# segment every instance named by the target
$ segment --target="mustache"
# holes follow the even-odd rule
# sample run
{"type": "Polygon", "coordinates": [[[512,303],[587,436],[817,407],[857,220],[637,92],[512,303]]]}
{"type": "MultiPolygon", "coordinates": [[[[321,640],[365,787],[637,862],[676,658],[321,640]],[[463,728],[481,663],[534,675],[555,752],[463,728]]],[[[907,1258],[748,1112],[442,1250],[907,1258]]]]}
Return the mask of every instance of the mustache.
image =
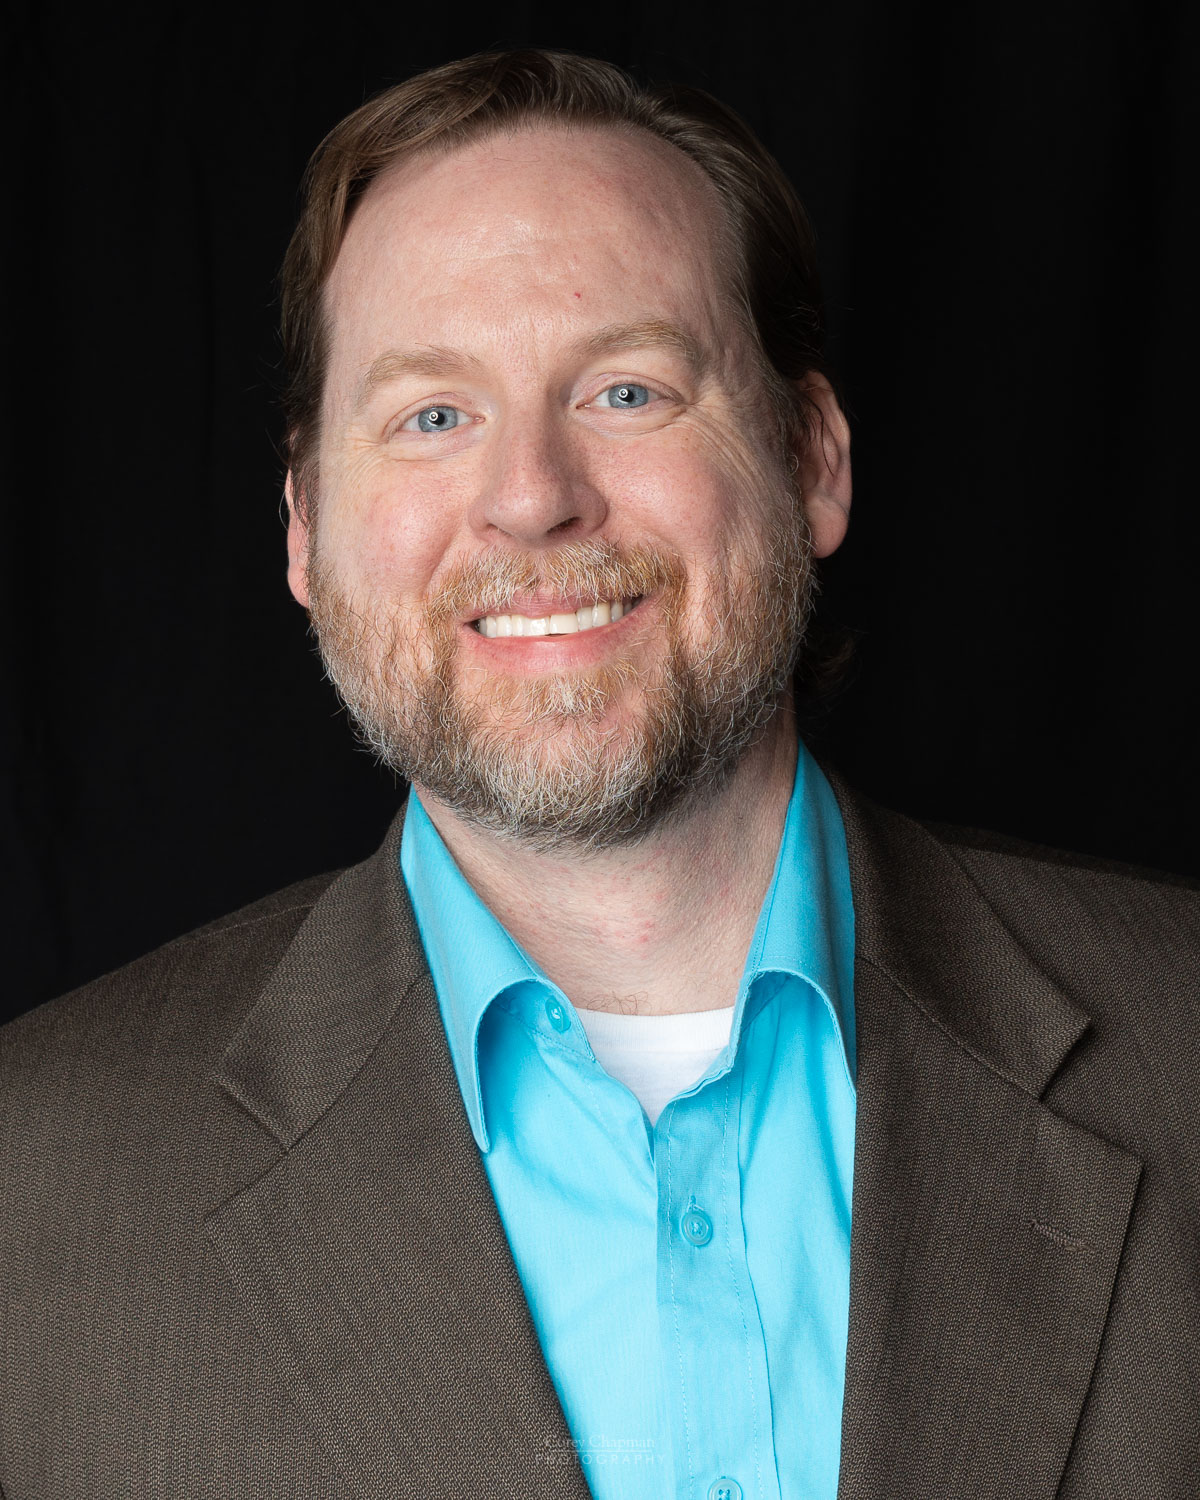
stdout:
{"type": "Polygon", "coordinates": [[[610,541],[590,537],[544,554],[502,553],[476,558],[449,576],[429,603],[428,618],[435,625],[458,620],[466,610],[481,615],[501,612],[517,593],[557,592],[590,595],[600,599],[631,598],[658,592],[668,608],[682,595],[687,575],[681,559],[663,550],[642,545],[623,548],[610,541]]]}

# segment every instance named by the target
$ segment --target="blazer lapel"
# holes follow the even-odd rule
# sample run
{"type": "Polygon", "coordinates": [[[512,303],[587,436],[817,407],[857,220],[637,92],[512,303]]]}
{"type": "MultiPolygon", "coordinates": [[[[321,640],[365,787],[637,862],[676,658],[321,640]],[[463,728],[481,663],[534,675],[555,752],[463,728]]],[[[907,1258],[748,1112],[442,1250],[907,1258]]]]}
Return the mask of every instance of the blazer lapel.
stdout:
{"type": "Polygon", "coordinates": [[[584,1500],[589,1493],[540,1350],[521,1285],[459,1095],[431,982],[397,863],[402,813],[376,857],[338,877],[312,911],[217,1069],[216,1080],[279,1141],[282,1153],[267,1175],[208,1217],[208,1232],[285,1382],[356,1493],[361,1495],[560,1496],[584,1500]]]}
{"type": "Polygon", "coordinates": [[[849,1324],[839,1500],[967,1496],[1041,1500],[1057,1491],[1096,1358],[1140,1170],[1136,1157],[1047,1111],[1038,1098],[1088,1025],[1087,1016],[1033,965],[945,849],[912,822],[863,804],[832,776],[846,823],[856,910],[858,1094],[852,1221],[849,1324]]]}

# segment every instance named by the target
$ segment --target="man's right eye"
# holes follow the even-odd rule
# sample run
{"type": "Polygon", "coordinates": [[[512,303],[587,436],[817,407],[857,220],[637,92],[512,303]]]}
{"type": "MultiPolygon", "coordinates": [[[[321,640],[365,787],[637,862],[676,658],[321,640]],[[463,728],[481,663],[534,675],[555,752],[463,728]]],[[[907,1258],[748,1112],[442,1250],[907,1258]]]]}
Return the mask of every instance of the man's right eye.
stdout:
{"type": "Polygon", "coordinates": [[[460,424],[465,418],[464,414],[456,407],[444,405],[434,405],[421,410],[402,424],[400,431],[418,431],[424,433],[431,433],[451,430],[460,424]]]}

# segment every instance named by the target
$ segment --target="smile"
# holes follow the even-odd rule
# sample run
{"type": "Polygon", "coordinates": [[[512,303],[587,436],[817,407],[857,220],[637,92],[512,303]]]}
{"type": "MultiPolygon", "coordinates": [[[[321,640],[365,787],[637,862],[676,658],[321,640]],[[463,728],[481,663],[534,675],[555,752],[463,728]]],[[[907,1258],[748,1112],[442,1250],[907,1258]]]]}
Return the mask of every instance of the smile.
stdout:
{"type": "Polygon", "coordinates": [[[514,614],[488,615],[473,622],[475,631],[489,638],[506,637],[548,637],[582,633],[615,623],[633,610],[641,601],[640,597],[629,600],[597,601],[594,605],[586,605],[571,613],[557,613],[536,617],[514,614]]]}

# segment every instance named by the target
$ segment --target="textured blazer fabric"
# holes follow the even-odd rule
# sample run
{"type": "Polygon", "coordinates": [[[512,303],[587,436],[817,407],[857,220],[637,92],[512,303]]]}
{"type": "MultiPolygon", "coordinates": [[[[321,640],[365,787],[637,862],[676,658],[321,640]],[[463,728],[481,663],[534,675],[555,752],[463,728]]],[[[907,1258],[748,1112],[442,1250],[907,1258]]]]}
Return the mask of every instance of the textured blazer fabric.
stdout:
{"type": "MultiPolygon", "coordinates": [[[[425,1497],[588,1497],[458,1092],[427,967],[396,863],[403,812],[375,857],[340,874],[307,881],[184,938],[0,1030],[0,1267],[4,1360],[0,1393],[0,1485],[7,1500],[425,1497]]],[[[858,1082],[849,1329],[839,1495],[845,1500],[1194,1498],[1200,1490],[1200,892],[1178,883],[960,832],[930,829],[869,804],[832,777],[846,823],[855,906],[858,1082]]]]}

